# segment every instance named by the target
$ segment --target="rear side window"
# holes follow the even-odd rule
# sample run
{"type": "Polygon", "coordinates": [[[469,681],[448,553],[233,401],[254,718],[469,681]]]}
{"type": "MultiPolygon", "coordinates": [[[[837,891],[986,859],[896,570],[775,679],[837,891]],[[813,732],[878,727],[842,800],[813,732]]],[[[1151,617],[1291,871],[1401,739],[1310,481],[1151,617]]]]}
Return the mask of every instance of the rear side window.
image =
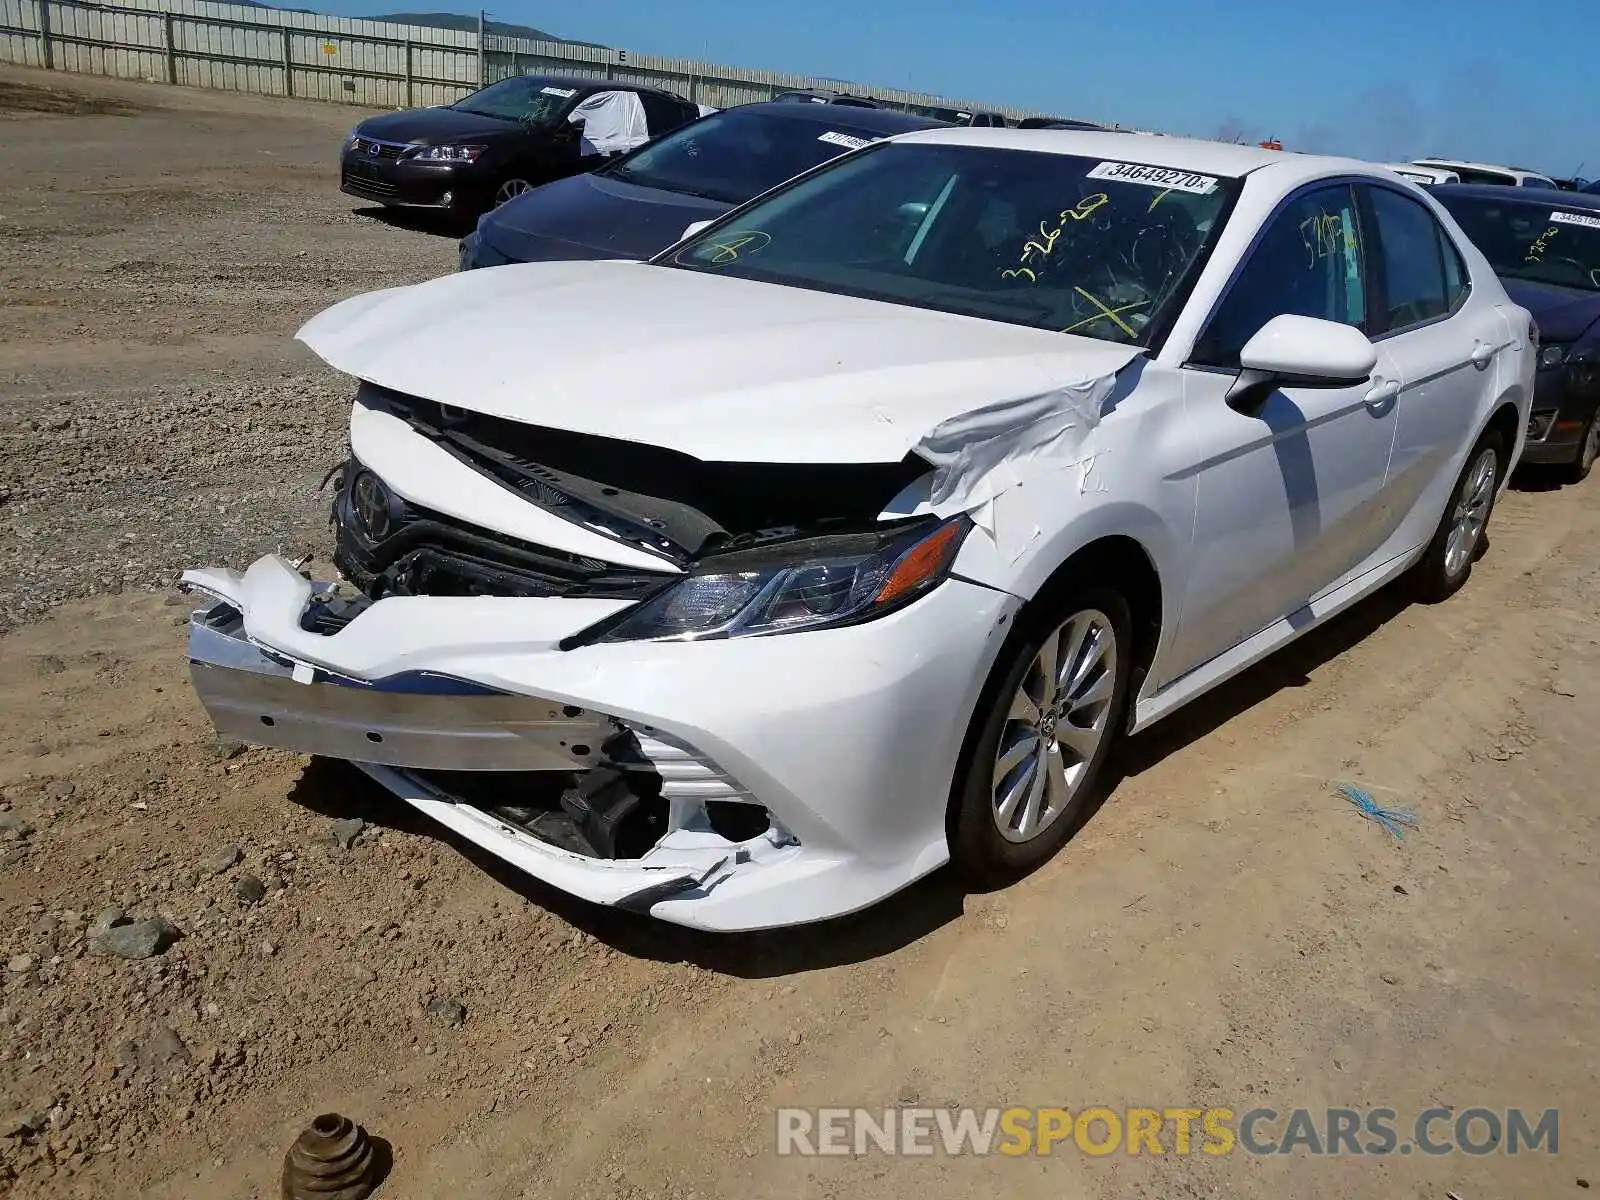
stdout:
{"type": "Polygon", "coordinates": [[[1452,310],[1442,251],[1445,238],[1437,222],[1424,206],[1410,198],[1384,188],[1372,188],[1368,191],[1373,207],[1384,287],[1384,308],[1373,332],[1394,332],[1442,317],[1452,310]]]}
{"type": "Polygon", "coordinates": [[[1196,346],[1194,360],[1207,365],[1237,369],[1243,345],[1273,317],[1286,314],[1314,317],[1365,329],[1367,324],[1366,267],[1358,216],[1350,186],[1338,185],[1307,192],[1295,197],[1269,221],[1196,346]]]}
{"type": "Polygon", "coordinates": [[[1559,190],[1556,184],[1549,180],[1539,177],[1530,176],[1523,179],[1522,186],[1528,188],[1535,188],[1559,190]]]}

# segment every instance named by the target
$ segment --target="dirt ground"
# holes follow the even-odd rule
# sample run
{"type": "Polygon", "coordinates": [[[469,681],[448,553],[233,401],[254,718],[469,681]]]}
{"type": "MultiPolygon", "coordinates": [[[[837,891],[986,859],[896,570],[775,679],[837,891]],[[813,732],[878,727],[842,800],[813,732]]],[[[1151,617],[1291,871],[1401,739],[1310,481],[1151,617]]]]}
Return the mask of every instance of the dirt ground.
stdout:
{"type": "Polygon", "coordinates": [[[336,190],[335,151],[354,110],[0,69],[0,802],[0,1193],[23,1197],[257,1198],[275,1194],[283,1149],[312,1114],[337,1109],[384,1138],[393,1160],[380,1197],[928,1197],[1561,1197],[1600,1181],[1596,963],[1600,669],[1600,491],[1527,480],[1495,513],[1492,547],[1463,594],[1434,609],[1383,594],[1125,748],[1112,798],[1055,862],[1002,894],[965,895],[942,873],[860,917],[816,928],[717,940],[576,904],[484,859],[338,766],[217,743],[186,684],[178,569],[326,549],[319,480],[340,455],[350,390],[289,339],[299,322],[339,297],[450,270],[451,238],[359,214],[336,190]],[[1351,1157],[1173,1155],[788,1159],[773,1152],[776,1107],[892,1106],[1392,1107],[1406,1120],[1428,1106],[1560,1109],[1559,1154],[1351,1157]],[[136,961],[94,953],[93,923],[107,907],[169,920],[184,936],[162,954],[136,961]],[[1333,791],[1344,780],[1418,811],[1421,830],[1394,842],[1333,791]]]}

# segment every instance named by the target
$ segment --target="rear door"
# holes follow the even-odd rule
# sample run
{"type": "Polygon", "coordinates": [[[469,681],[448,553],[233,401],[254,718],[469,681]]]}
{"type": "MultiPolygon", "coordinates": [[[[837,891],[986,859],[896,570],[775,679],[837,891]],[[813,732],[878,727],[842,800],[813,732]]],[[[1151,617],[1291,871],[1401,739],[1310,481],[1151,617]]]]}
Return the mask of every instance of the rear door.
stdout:
{"type": "Polygon", "coordinates": [[[1401,385],[1396,405],[1396,437],[1385,487],[1389,527],[1383,551],[1398,554],[1429,540],[1442,511],[1436,494],[1452,485],[1488,391],[1495,383],[1494,359],[1509,342],[1506,325],[1490,302],[1473,299],[1467,269],[1448,232],[1424,204],[1398,190],[1375,184],[1359,188],[1373,231],[1375,273],[1371,337],[1395,364],[1401,385]]]}
{"type": "Polygon", "coordinates": [[[1382,351],[1371,379],[1340,388],[1284,387],[1273,393],[1256,416],[1230,410],[1225,398],[1238,373],[1240,349],[1271,318],[1286,313],[1322,318],[1368,331],[1371,314],[1368,253],[1353,188],[1343,183],[1314,187],[1294,195],[1270,218],[1202,333],[1184,371],[1185,413],[1195,436],[1196,515],[1194,563],[1186,587],[1182,620],[1170,659],[1174,678],[1302,608],[1366,556],[1382,535],[1382,490],[1394,434],[1395,368],[1382,351]]]}

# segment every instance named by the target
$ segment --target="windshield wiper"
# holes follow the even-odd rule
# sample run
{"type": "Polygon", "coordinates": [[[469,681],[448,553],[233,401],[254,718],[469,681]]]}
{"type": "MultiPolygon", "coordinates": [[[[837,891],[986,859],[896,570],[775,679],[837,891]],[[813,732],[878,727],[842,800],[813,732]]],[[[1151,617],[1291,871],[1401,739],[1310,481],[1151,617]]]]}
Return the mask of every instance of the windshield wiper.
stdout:
{"type": "Polygon", "coordinates": [[[1033,301],[1004,301],[991,298],[984,294],[955,289],[920,293],[907,298],[914,303],[926,302],[932,304],[942,302],[974,309],[983,309],[993,313],[1013,316],[1027,314],[1043,318],[1058,312],[1058,305],[1033,301]]]}

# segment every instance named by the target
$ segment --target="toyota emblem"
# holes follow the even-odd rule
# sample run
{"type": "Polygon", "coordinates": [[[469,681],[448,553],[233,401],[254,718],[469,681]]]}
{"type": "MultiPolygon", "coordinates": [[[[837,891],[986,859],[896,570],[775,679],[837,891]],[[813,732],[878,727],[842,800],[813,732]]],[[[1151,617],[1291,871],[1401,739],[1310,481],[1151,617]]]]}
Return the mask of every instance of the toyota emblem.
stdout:
{"type": "Polygon", "coordinates": [[[361,531],[372,541],[380,541],[390,533],[391,521],[389,495],[386,488],[378,478],[369,472],[363,472],[356,478],[352,491],[352,505],[357,523],[361,531]]]}

